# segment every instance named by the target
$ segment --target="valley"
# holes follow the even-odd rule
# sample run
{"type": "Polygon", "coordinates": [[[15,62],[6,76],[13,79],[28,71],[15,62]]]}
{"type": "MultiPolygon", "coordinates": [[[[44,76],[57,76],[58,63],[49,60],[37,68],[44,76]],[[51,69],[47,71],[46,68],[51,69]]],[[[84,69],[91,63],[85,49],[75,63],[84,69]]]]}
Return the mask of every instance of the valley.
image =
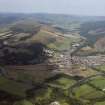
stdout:
{"type": "MultiPolygon", "coordinates": [[[[17,16],[12,14],[8,16],[5,14],[8,18],[13,17],[15,18],[7,23],[1,21],[0,28],[0,72],[0,105],[100,105],[105,104],[105,61],[105,50],[104,39],[105,35],[104,26],[104,21],[105,21],[103,17],[83,17],[62,15],[48,14],[33,14],[27,16],[27,14],[17,16]]],[[[3,21],[5,21],[6,18],[3,18],[3,21]]]]}

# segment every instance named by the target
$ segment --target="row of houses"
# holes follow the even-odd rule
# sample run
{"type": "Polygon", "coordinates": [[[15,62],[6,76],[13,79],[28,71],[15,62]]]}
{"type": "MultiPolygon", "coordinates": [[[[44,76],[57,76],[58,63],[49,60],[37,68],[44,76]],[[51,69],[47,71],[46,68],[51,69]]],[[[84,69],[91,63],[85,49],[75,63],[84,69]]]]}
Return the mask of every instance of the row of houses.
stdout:
{"type": "Polygon", "coordinates": [[[72,63],[75,64],[81,64],[90,66],[94,66],[101,65],[105,64],[105,55],[97,55],[95,56],[85,56],[87,57],[74,56],[72,58],[72,63]]]}

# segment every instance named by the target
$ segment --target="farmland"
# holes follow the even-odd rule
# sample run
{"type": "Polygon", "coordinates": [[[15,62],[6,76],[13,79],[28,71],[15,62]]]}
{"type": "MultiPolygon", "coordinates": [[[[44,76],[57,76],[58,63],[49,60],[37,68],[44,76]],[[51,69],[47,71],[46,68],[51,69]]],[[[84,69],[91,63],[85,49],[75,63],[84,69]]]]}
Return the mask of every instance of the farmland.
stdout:
{"type": "Polygon", "coordinates": [[[28,85],[16,82],[12,80],[9,80],[1,76],[0,77],[0,90],[7,92],[7,93],[15,95],[19,97],[20,96],[21,97],[25,97],[26,96],[26,92],[27,90],[32,88],[32,86],[28,86],[28,85]]]}
{"type": "MultiPolygon", "coordinates": [[[[0,27],[0,105],[52,105],[56,103],[60,105],[105,105],[105,68],[104,35],[104,22],[95,21],[97,20],[104,19],[97,17],[85,17],[71,16],[51,14],[36,14],[26,15],[28,14],[21,15],[17,14],[14,19],[6,22],[7,18],[1,18],[5,22],[0,21],[1,22],[0,27]]],[[[5,15],[9,18],[14,17],[15,13],[10,15],[5,15]]]]}
{"type": "Polygon", "coordinates": [[[89,102],[92,103],[96,103],[102,101],[104,101],[105,97],[104,89],[105,87],[104,83],[105,85],[105,80],[104,76],[97,76],[95,77],[89,78],[87,81],[82,83],[76,87],[77,86],[74,87],[72,91],[73,93],[72,94],[79,99],[87,103],[89,102]]]}

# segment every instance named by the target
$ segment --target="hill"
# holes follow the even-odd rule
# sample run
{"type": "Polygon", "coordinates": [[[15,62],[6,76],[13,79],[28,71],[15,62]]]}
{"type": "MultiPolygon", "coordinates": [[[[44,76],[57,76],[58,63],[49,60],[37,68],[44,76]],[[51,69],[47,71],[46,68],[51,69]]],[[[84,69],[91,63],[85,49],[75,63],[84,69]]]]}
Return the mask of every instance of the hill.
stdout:
{"type": "Polygon", "coordinates": [[[105,21],[98,21],[94,22],[88,22],[81,24],[80,31],[80,35],[84,37],[86,37],[90,44],[91,43],[92,45],[96,45],[95,46],[98,51],[100,48],[100,51],[104,49],[105,48],[105,44],[102,42],[104,42],[105,32],[105,21]]]}
{"type": "Polygon", "coordinates": [[[60,30],[51,26],[52,25],[41,24],[37,22],[30,19],[27,20],[21,20],[12,24],[8,27],[8,30],[0,33],[0,41],[1,39],[0,48],[1,46],[0,51],[1,51],[0,58],[1,58],[0,61],[1,64],[32,64],[42,62],[48,58],[45,48],[46,49],[61,51],[65,50],[69,48],[71,43],[80,40],[80,37],[74,36],[76,37],[65,37],[60,30]]]}

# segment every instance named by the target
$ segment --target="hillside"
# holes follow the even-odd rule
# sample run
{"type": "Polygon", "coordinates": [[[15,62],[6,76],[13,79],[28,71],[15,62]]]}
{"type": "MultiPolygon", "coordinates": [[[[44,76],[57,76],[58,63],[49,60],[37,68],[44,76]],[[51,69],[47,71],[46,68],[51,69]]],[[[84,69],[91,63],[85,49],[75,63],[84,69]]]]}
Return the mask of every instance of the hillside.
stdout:
{"type": "Polygon", "coordinates": [[[95,47],[98,51],[100,48],[100,51],[104,49],[105,48],[105,44],[102,42],[104,42],[105,32],[105,21],[98,21],[94,22],[88,22],[81,24],[80,33],[81,36],[86,37],[89,42],[93,45],[95,45],[95,47]]]}
{"type": "Polygon", "coordinates": [[[65,34],[63,34],[61,30],[57,28],[52,26],[53,25],[40,24],[39,22],[31,20],[30,19],[28,20],[20,21],[15,23],[11,25],[12,26],[7,29],[9,30],[1,33],[0,34],[1,38],[0,39],[2,40],[6,40],[8,44],[9,45],[13,46],[14,45],[18,45],[22,43],[34,43],[36,42],[44,44],[48,46],[51,44],[53,44],[53,47],[54,45],[56,49],[61,46],[65,44],[66,42],[67,44],[72,43],[69,41],[75,41],[79,39],[80,38],[78,34],[73,37],[72,38],[72,34],[68,34],[68,36],[65,36],[65,34]]]}
{"type": "Polygon", "coordinates": [[[16,22],[20,21],[21,20],[27,20],[31,19],[34,23],[36,21],[40,23],[41,24],[51,25],[60,29],[63,29],[63,32],[67,33],[73,31],[74,31],[78,32],[80,27],[81,23],[88,22],[103,21],[105,20],[105,17],[103,16],[84,16],[72,15],[56,14],[50,14],[46,13],[42,14],[41,13],[31,14],[13,13],[14,14],[10,13],[0,13],[0,27],[2,28],[6,28],[10,26],[16,22]]]}
{"type": "Polygon", "coordinates": [[[0,59],[1,57],[0,62],[3,64],[32,64],[42,62],[47,59],[48,56],[47,55],[45,51],[45,49],[55,50],[60,51],[66,50],[66,49],[70,48],[70,44],[73,42],[79,41],[80,39],[81,38],[77,36],[73,37],[65,37],[60,30],[57,29],[49,25],[40,24],[40,23],[33,21],[29,19],[29,20],[20,21],[13,24],[8,28],[8,31],[2,32],[0,34],[0,38],[1,42],[0,47],[1,47],[0,52],[1,50],[0,59]]]}
{"type": "Polygon", "coordinates": [[[103,36],[104,36],[105,32],[105,21],[98,21],[94,22],[88,22],[81,24],[80,33],[82,35],[90,40],[90,41],[95,42],[97,41],[97,39],[103,36]]]}
{"type": "Polygon", "coordinates": [[[95,46],[96,47],[98,51],[105,51],[105,36],[104,36],[100,38],[96,41],[95,46]]]}

